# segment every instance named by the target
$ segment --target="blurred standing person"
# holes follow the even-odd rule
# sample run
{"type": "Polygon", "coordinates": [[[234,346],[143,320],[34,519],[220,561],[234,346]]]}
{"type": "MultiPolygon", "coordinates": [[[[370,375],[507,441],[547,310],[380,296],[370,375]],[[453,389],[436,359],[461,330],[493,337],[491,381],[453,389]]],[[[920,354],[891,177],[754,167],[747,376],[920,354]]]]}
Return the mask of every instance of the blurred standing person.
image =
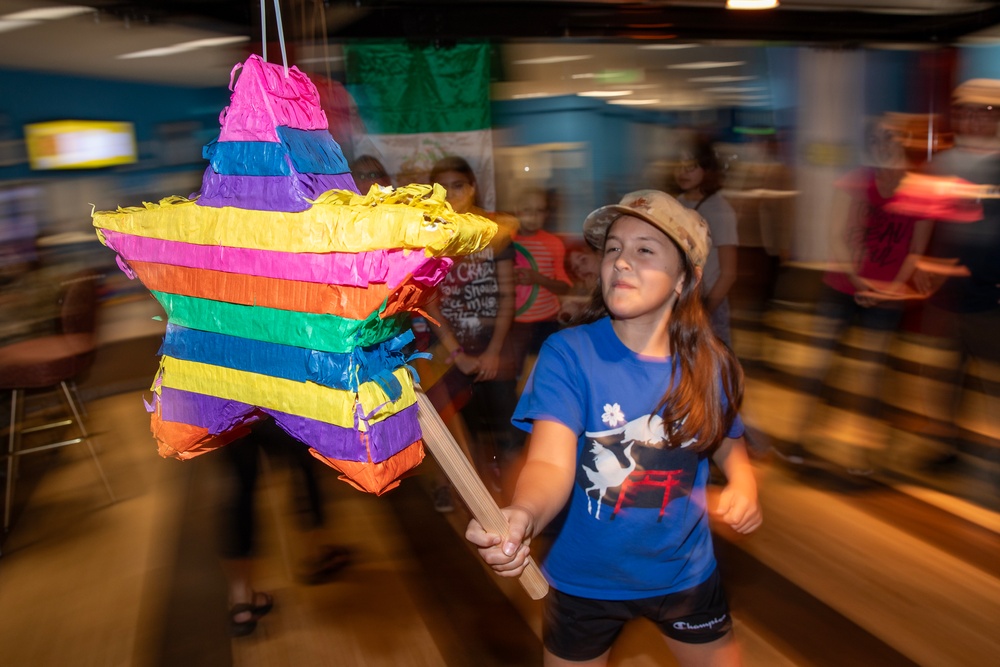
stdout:
{"type": "Polygon", "coordinates": [[[350,163],[349,168],[359,192],[364,195],[368,193],[372,185],[378,185],[382,187],[392,187],[392,182],[387,171],[379,159],[369,154],[365,154],[358,157],[350,163]]]}
{"type": "MultiPolygon", "coordinates": [[[[832,401],[833,388],[827,382],[834,351],[843,344],[849,328],[856,325],[864,334],[865,348],[874,353],[866,387],[859,386],[853,406],[858,413],[871,418],[881,418],[883,369],[893,336],[900,326],[907,300],[919,295],[911,284],[917,262],[926,249],[932,227],[929,221],[892,210],[898,199],[897,190],[908,167],[903,146],[887,127],[879,123],[868,138],[873,165],[855,170],[839,180],[836,184],[849,198],[846,226],[842,237],[832,239],[831,244],[837,253],[836,268],[827,271],[823,279],[823,290],[816,309],[820,325],[825,357],[813,382],[811,394],[818,399],[817,405],[832,401]]],[[[882,445],[874,438],[865,438],[865,449],[854,452],[847,471],[857,474],[868,474],[874,471],[871,453],[882,445]]],[[[803,432],[816,420],[815,410],[810,410],[803,426],[803,432]]]]}
{"type": "Polygon", "coordinates": [[[519,303],[509,338],[519,373],[523,372],[525,359],[537,353],[543,341],[559,328],[558,316],[560,309],[559,297],[568,294],[572,286],[565,269],[565,245],[559,237],[543,229],[548,213],[548,199],[546,191],[540,188],[530,188],[520,195],[515,213],[520,226],[514,241],[521,263],[515,261],[514,276],[519,301],[524,293],[524,304],[519,303]]]}
{"type": "MultiPolygon", "coordinates": [[[[946,439],[947,450],[927,463],[930,468],[937,469],[957,463],[962,449],[960,431],[954,423],[959,411],[970,361],[1000,366],[1000,274],[1000,199],[982,198],[982,219],[966,223],[938,221],[935,225],[928,254],[933,261],[951,267],[951,275],[931,270],[934,262],[921,265],[917,273],[918,287],[932,293],[925,307],[924,328],[948,336],[958,350],[959,360],[952,373],[948,403],[950,435],[946,439]]],[[[932,175],[956,177],[971,183],[996,187],[1000,182],[1000,80],[974,79],[959,85],[952,95],[952,123],[955,134],[955,147],[936,156],[927,166],[932,175]]],[[[997,393],[994,382],[981,381],[982,390],[996,401],[997,393]]],[[[996,459],[999,444],[994,441],[986,456],[996,459]]]]}
{"type": "Polygon", "coordinates": [[[728,295],[737,277],[738,235],[735,211],[721,194],[723,171],[717,155],[710,143],[703,140],[696,143],[692,151],[684,154],[673,175],[679,194],[677,198],[684,206],[698,212],[709,225],[712,242],[711,251],[705,264],[702,282],[702,297],[714,331],[726,344],[732,346],[728,295]]]}
{"type": "Polygon", "coordinates": [[[293,501],[299,523],[296,576],[301,583],[308,585],[320,584],[332,580],[338,572],[350,564],[354,555],[347,547],[327,543],[326,514],[320,485],[313,466],[320,465],[311,455],[308,448],[287,434],[271,420],[267,419],[252,426],[248,434],[222,447],[221,456],[230,476],[228,493],[221,506],[220,556],[228,583],[230,634],[235,637],[252,634],[260,619],[271,611],[275,603],[271,595],[254,587],[254,558],[258,541],[257,492],[261,461],[267,451],[273,450],[287,458],[291,468],[299,477],[293,481],[293,501]]]}
{"type": "MultiPolygon", "coordinates": [[[[438,161],[430,171],[430,181],[445,188],[449,204],[458,213],[474,213],[494,220],[499,226],[498,232],[487,248],[459,260],[437,288],[437,295],[427,306],[426,311],[437,323],[435,333],[447,355],[448,370],[426,393],[459,443],[465,442],[467,451],[480,474],[495,491],[499,491],[498,461],[508,451],[519,449],[520,437],[509,423],[516,403],[516,370],[512,359],[501,354],[514,319],[515,305],[513,236],[517,230],[517,220],[510,215],[483,211],[476,205],[477,184],[475,174],[464,158],[450,155],[438,161]]],[[[450,489],[440,477],[434,493],[435,507],[440,511],[450,511],[450,489]]]]}

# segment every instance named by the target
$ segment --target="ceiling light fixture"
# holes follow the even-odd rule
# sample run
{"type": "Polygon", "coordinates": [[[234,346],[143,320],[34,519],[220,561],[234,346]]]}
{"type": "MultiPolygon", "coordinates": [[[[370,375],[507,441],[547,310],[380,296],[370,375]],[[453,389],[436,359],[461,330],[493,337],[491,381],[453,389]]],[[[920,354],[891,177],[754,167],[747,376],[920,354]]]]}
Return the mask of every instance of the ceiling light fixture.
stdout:
{"type": "Polygon", "coordinates": [[[694,62],[684,63],[670,65],[666,68],[670,69],[693,70],[741,66],[745,64],[745,61],[698,61],[694,62]]]}
{"type": "Polygon", "coordinates": [[[62,7],[53,7],[33,9],[16,12],[0,16],[0,19],[16,21],[34,21],[55,20],[86,13],[96,12],[95,8],[82,6],[64,6],[62,7]]]}
{"type": "Polygon", "coordinates": [[[232,36],[228,37],[209,38],[189,41],[168,46],[118,55],[116,59],[132,59],[152,57],[162,57],[213,47],[250,41],[250,36],[232,36]]]}
{"type": "Polygon", "coordinates": [[[608,98],[626,96],[632,94],[633,90],[593,90],[576,93],[578,96],[587,97],[604,98],[608,98]]]}
{"type": "Polygon", "coordinates": [[[695,48],[699,46],[698,44],[678,44],[661,43],[657,44],[647,44],[636,47],[641,50],[677,50],[691,48],[695,48]]]}
{"type": "Polygon", "coordinates": [[[96,10],[90,7],[78,6],[65,6],[33,9],[14,12],[0,16],[0,33],[16,30],[33,26],[43,21],[60,19],[81,14],[95,12],[96,10]]]}
{"type": "Polygon", "coordinates": [[[609,104],[629,106],[639,106],[650,105],[659,103],[659,99],[637,99],[633,100],[622,99],[618,100],[609,100],[609,104]]]}
{"type": "Polygon", "coordinates": [[[688,81],[694,83],[726,83],[755,80],[755,76],[716,75],[718,76],[709,76],[688,78],[688,81]]]}
{"type": "Polygon", "coordinates": [[[39,21],[13,20],[4,19],[0,18],[0,33],[11,31],[39,24],[39,21]]]}
{"type": "Polygon", "coordinates": [[[726,9],[741,10],[757,10],[772,9],[779,6],[779,0],[727,0],[726,5],[726,9]]]}
{"type": "Polygon", "coordinates": [[[570,62],[582,60],[591,59],[592,55],[578,55],[576,56],[553,56],[519,60],[513,61],[513,64],[520,65],[535,65],[556,64],[566,62],[570,62]]]}

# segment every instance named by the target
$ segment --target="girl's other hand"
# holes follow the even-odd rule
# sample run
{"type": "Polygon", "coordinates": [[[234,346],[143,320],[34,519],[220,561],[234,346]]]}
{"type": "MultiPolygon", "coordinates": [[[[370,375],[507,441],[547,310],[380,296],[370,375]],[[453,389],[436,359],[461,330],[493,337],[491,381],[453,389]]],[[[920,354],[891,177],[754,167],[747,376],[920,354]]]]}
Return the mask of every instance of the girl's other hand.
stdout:
{"type": "Polygon", "coordinates": [[[530,537],[533,521],[531,514],[523,508],[513,506],[501,510],[508,521],[507,535],[503,537],[486,531],[476,519],[470,520],[465,535],[467,540],[477,546],[481,557],[498,575],[506,577],[517,577],[523,572],[530,554],[530,537]]]}
{"type": "Polygon", "coordinates": [[[478,370],[477,381],[486,381],[494,379],[497,375],[500,363],[500,359],[499,354],[488,351],[486,351],[477,358],[478,364],[478,370]]]}
{"type": "Polygon", "coordinates": [[[479,373],[480,369],[480,365],[478,357],[467,355],[461,352],[455,357],[455,364],[461,372],[467,375],[471,375],[479,373]]]}
{"type": "Polygon", "coordinates": [[[733,484],[729,484],[720,492],[717,508],[715,514],[735,531],[742,534],[748,534],[759,528],[762,523],[762,514],[755,492],[748,492],[733,484]]]}

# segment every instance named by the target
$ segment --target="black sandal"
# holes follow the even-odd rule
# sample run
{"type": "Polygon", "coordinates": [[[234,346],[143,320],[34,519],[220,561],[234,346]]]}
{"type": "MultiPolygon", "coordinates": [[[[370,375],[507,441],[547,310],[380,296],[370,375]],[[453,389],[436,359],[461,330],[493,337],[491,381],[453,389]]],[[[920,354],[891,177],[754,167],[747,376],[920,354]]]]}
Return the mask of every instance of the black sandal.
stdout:
{"type": "Polygon", "coordinates": [[[234,637],[242,637],[250,634],[255,630],[258,620],[273,609],[273,597],[266,593],[254,591],[252,598],[253,602],[249,603],[240,603],[232,606],[230,610],[230,634],[234,637]],[[240,621],[236,617],[249,614],[249,618],[240,621]],[[263,601],[258,603],[262,597],[263,601]]]}

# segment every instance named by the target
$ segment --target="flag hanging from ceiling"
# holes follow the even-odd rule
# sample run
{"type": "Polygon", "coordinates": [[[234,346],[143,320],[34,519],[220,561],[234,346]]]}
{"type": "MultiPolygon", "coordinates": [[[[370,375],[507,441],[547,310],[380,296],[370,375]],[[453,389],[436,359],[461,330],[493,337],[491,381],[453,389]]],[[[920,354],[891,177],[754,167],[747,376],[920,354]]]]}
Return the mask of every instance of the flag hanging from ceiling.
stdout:
{"type": "Polygon", "coordinates": [[[395,184],[426,183],[430,169],[437,160],[448,155],[458,155],[466,159],[475,172],[478,183],[479,205],[488,210],[495,210],[494,169],[490,123],[490,48],[488,43],[463,43],[441,48],[390,41],[345,46],[347,82],[369,134],[357,144],[356,154],[370,153],[379,158],[392,176],[395,184]]]}

